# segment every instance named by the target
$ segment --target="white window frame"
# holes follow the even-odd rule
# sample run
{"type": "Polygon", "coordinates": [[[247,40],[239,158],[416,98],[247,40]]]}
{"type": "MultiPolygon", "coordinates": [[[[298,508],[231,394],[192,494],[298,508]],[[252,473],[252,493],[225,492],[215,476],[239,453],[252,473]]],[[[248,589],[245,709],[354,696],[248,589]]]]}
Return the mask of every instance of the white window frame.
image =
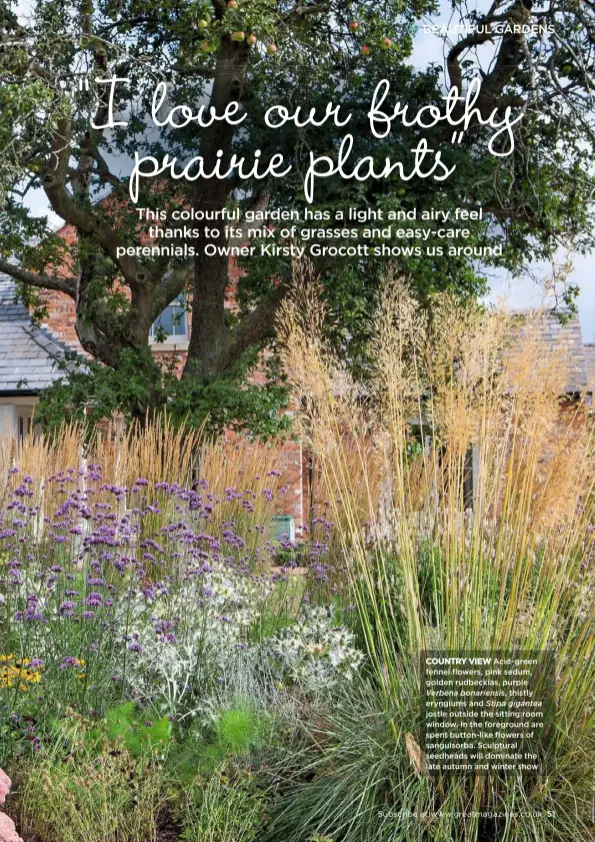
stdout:
{"type": "Polygon", "coordinates": [[[7,397],[0,394],[0,437],[10,436],[20,445],[24,443],[30,435],[37,436],[40,432],[40,425],[33,422],[37,398],[33,396],[23,397],[7,397]]]}
{"type": "Polygon", "coordinates": [[[162,312],[152,325],[150,330],[149,341],[151,347],[157,350],[174,348],[181,349],[187,349],[189,343],[187,303],[183,296],[177,296],[162,312]],[[181,310],[180,327],[184,326],[184,334],[171,334],[166,336],[163,341],[158,341],[156,337],[156,326],[166,309],[174,307],[179,313],[181,310]]]}

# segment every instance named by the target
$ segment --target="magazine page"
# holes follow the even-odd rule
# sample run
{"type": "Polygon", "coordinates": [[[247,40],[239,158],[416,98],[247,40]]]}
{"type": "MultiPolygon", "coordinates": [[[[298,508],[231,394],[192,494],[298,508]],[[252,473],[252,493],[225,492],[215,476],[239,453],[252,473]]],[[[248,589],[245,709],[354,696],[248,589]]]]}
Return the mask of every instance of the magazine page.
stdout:
{"type": "Polygon", "coordinates": [[[592,403],[595,378],[594,196],[595,5],[589,0],[117,0],[0,0],[0,842],[586,842],[595,838],[595,474],[592,403]]]}

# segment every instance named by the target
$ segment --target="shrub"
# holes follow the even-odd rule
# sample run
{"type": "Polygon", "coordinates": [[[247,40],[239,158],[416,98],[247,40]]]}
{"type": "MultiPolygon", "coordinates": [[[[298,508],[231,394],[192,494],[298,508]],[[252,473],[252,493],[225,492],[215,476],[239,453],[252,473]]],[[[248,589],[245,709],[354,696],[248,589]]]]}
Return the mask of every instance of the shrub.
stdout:
{"type": "Polygon", "coordinates": [[[262,737],[263,725],[255,711],[246,706],[232,708],[222,711],[216,722],[216,731],[218,741],[224,751],[235,754],[244,754],[260,744],[262,737]]]}
{"type": "Polygon", "coordinates": [[[142,713],[136,710],[136,706],[132,701],[107,710],[105,718],[106,722],[106,736],[109,741],[124,745],[132,757],[138,758],[157,753],[164,753],[167,749],[171,740],[172,722],[166,717],[154,720],[150,718],[151,712],[142,713]]]}

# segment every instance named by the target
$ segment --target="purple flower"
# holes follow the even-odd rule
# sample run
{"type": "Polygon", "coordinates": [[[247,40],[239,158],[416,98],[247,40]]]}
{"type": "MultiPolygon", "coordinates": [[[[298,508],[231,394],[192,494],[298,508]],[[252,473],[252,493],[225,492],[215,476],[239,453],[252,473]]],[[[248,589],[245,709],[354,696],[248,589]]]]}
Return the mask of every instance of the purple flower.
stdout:
{"type": "Polygon", "coordinates": [[[15,530],[10,529],[7,529],[0,531],[0,539],[2,539],[8,537],[12,537],[16,535],[17,534],[15,530]]]}
{"type": "Polygon", "coordinates": [[[70,668],[81,667],[81,662],[77,658],[69,656],[64,658],[62,663],[60,666],[60,670],[65,670],[70,668]]]}

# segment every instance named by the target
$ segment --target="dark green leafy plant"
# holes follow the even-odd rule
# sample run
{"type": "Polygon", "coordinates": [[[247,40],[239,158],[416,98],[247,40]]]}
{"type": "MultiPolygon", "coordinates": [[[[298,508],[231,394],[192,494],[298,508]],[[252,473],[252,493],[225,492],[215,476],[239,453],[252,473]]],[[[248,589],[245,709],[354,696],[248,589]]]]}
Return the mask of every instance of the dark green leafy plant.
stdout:
{"type": "Polygon", "coordinates": [[[151,712],[145,713],[138,712],[134,702],[126,702],[107,711],[105,716],[106,726],[106,734],[108,741],[116,743],[122,742],[133,757],[140,757],[153,754],[157,752],[162,753],[167,750],[172,736],[172,723],[166,716],[155,720],[149,718],[151,712]]]}
{"type": "Polygon", "coordinates": [[[281,411],[288,405],[288,390],[282,378],[269,377],[262,383],[246,383],[248,372],[253,371],[257,361],[253,354],[248,354],[225,376],[206,384],[190,378],[180,380],[176,374],[175,358],[160,367],[154,367],[150,356],[142,363],[144,357],[128,349],[122,352],[118,367],[112,368],[71,354],[63,365],[64,377],[45,390],[36,411],[36,419],[47,431],[58,431],[64,421],[88,421],[91,427],[106,417],[122,412],[128,417],[134,416],[139,407],[151,407],[150,417],[165,413],[173,425],[185,425],[204,430],[210,436],[218,436],[225,429],[244,430],[263,440],[290,430],[290,417],[281,411]]]}

